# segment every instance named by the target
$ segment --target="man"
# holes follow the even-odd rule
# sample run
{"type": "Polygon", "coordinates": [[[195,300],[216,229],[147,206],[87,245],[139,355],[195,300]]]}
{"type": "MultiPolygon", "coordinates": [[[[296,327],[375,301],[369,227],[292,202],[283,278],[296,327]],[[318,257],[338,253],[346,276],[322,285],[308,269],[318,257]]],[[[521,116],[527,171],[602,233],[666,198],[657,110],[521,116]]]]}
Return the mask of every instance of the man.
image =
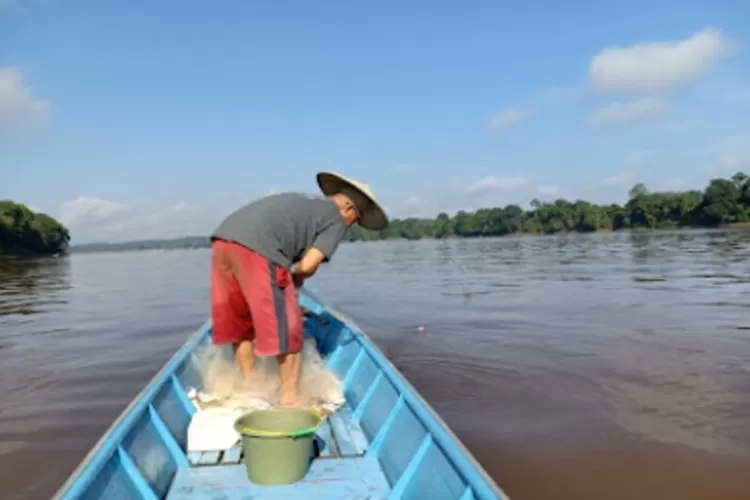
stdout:
{"type": "Polygon", "coordinates": [[[303,405],[299,390],[301,355],[304,338],[302,313],[298,300],[297,289],[316,272],[321,263],[329,261],[346,233],[348,227],[356,223],[367,229],[382,229],[388,226],[388,217],[367,185],[332,172],[319,172],[317,182],[324,196],[313,196],[295,193],[276,194],[256,200],[229,215],[212,234],[212,260],[211,283],[213,338],[215,344],[232,344],[238,362],[244,374],[252,374],[255,355],[278,357],[281,382],[281,407],[299,407],[303,405]]]}

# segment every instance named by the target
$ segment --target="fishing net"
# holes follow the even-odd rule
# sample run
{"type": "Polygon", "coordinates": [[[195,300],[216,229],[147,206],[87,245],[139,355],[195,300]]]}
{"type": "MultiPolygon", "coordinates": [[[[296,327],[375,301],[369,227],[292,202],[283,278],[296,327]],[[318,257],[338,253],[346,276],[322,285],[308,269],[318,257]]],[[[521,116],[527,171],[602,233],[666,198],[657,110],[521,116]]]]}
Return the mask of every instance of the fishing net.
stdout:
{"type": "MultiPolygon", "coordinates": [[[[238,443],[240,436],[234,428],[235,421],[245,413],[274,407],[280,400],[280,378],[277,358],[273,357],[255,357],[254,374],[246,377],[241,371],[230,346],[217,346],[210,344],[196,352],[201,370],[200,387],[188,387],[188,395],[196,409],[188,427],[187,444],[188,451],[227,450],[238,443]]],[[[301,394],[307,405],[325,414],[333,413],[345,403],[345,399],[342,382],[332,371],[326,368],[317,350],[315,339],[306,337],[302,353],[300,386],[301,394]]]]}
{"type": "MultiPolygon", "coordinates": [[[[209,345],[198,352],[202,374],[202,387],[190,390],[189,395],[199,409],[222,407],[249,411],[274,407],[280,399],[280,380],[278,362],[275,357],[256,357],[254,371],[251,376],[245,376],[241,371],[230,346],[221,346],[209,345]]],[[[300,385],[301,394],[307,405],[326,413],[333,412],[344,404],[345,400],[342,382],[332,371],[326,368],[318,352],[315,339],[308,336],[303,346],[300,385]]]]}

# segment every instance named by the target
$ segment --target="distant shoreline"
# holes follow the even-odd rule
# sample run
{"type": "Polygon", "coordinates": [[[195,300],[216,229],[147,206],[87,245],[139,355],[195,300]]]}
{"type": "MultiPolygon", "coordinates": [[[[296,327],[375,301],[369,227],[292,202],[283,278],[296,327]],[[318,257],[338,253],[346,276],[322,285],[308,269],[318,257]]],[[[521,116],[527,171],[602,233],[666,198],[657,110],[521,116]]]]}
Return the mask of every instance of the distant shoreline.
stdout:
{"type": "Polygon", "coordinates": [[[27,205],[9,200],[0,200],[0,256],[27,258],[64,255],[67,251],[70,238],[69,230],[53,218],[44,213],[32,211],[27,205]]]}
{"type": "MultiPolygon", "coordinates": [[[[210,248],[210,238],[195,236],[178,238],[142,240],[113,243],[91,243],[71,246],[69,252],[73,254],[96,253],[127,252],[154,250],[193,250],[210,248]]],[[[647,229],[639,228],[625,228],[617,230],[603,229],[588,232],[574,231],[560,232],[551,234],[535,233],[513,233],[504,235],[486,236],[459,236],[453,235],[442,238],[427,237],[417,238],[392,237],[374,240],[348,240],[344,243],[388,242],[403,241],[430,240],[442,239],[446,240],[500,238],[556,236],[615,233],[642,233],[661,232],[681,230],[690,230],[750,229],[750,222],[725,224],[717,227],[687,227],[647,229]]]]}
{"type": "MultiPolygon", "coordinates": [[[[374,241],[440,239],[602,233],[625,231],[648,232],[662,230],[728,228],[750,228],[750,176],[739,171],[729,179],[714,178],[702,192],[695,190],[680,192],[649,192],[641,182],[628,191],[629,200],[625,205],[612,204],[600,205],[581,200],[570,201],[562,198],[546,203],[534,198],[530,203],[530,209],[524,210],[519,205],[511,204],[504,207],[482,208],[472,212],[461,210],[451,217],[443,211],[434,218],[393,218],[385,229],[374,231],[356,225],[349,228],[344,241],[374,241]]],[[[130,251],[210,248],[210,236],[190,236],[168,239],[154,239],[112,243],[99,242],[69,246],[70,235],[67,229],[45,214],[35,214],[24,205],[0,200],[0,253],[20,254],[30,250],[57,256],[66,253],[92,253],[130,251]]]]}

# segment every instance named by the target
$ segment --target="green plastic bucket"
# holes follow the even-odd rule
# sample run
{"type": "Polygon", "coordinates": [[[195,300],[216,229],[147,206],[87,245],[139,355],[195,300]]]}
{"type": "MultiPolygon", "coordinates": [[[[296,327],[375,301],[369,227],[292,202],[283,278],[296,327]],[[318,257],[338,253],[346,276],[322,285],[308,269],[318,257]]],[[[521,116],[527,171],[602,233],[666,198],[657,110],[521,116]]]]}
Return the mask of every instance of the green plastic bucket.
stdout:
{"type": "Polygon", "coordinates": [[[301,480],[307,472],[314,455],[314,435],[322,420],[322,415],[313,410],[291,409],[272,409],[252,412],[239,417],[235,423],[235,429],[241,434],[244,462],[249,480],[259,485],[271,485],[290,484],[301,480]]]}

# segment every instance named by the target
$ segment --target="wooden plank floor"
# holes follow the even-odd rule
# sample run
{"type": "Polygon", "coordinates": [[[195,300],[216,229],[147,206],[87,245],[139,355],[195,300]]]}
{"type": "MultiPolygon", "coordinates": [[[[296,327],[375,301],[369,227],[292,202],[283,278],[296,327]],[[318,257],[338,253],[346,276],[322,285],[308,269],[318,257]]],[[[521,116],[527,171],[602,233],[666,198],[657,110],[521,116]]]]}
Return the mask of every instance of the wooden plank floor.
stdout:
{"type": "MultiPolygon", "coordinates": [[[[335,458],[362,457],[368,449],[369,441],[358,423],[353,419],[351,409],[347,406],[326,418],[319,428],[316,437],[317,458],[324,459],[335,458]]],[[[228,450],[216,451],[190,452],[187,457],[191,467],[199,467],[240,464],[242,457],[242,447],[238,444],[228,450]]]]}
{"type": "Polygon", "coordinates": [[[305,477],[302,481],[290,485],[276,486],[260,486],[248,481],[246,468],[242,465],[219,467],[195,467],[179,469],[167,496],[167,500],[189,499],[194,500],[236,500],[254,498],[276,498],[308,500],[321,498],[330,499],[387,499],[390,488],[377,459],[373,457],[350,457],[314,461],[305,477]]]}

